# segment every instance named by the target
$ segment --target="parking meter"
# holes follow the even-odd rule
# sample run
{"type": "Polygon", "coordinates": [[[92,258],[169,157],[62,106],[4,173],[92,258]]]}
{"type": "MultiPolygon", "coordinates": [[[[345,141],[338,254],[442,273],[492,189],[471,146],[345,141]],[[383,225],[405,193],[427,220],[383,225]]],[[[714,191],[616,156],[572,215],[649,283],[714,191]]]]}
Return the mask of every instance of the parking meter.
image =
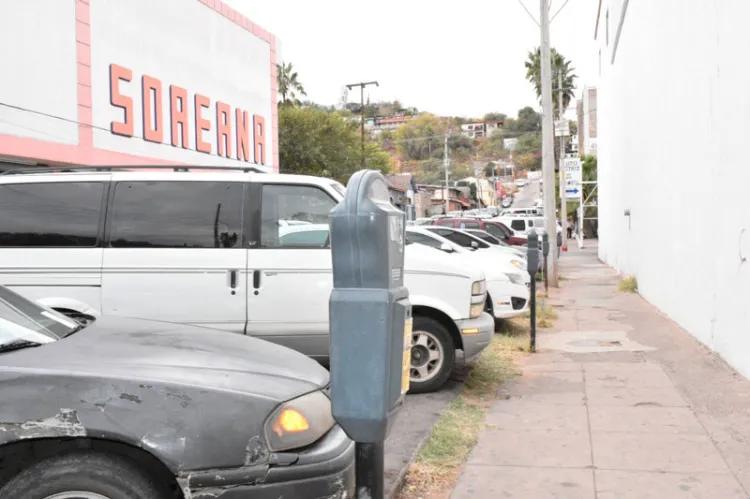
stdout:
{"type": "MultiPolygon", "coordinates": [[[[528,272],[532,277],[536,275],[539,263],[538,236],[535,230],[532,230],[528,235],[527,260],[528,272]]],[[[546,244],[546,233],[543,236],[543,240],[546,244]]],[[[544,254],[546,257],[546,250],[544,254]]]]}
{"type": "MultiPolygon", "coordinates": [[[[535,353],[536,343],[536,272],[538,261],[538,252],[539,248],[538,239],[538,235],[536,231],[532,229],[528,235],[528,266],[531,277],[530,288],[530,301],[529,305],[530,315],[530,351],[535,353]]],[[[546,232],[543,236],[543,240],[546,241],[546,232]]],[[[546,264],[545,266],[545,281],[546,279],[546,264]]],[[[545,254],[545,259],[546,261],[546,252],[545,254]]]]}
{"type": "Polygon", "coordinates": [[[542,236],[542,252],[544,257],[547,257],[549,253],[549,237],[548,235],[545,231],[542,236]]]}
{"type": "Polygon", "coordinates": [[[330,331],[331,392],[333,416],[349,436],[358,443],[384,442],[392,414],[400,406],[409,387],[411,360],[411,306],[403,279],[405,226],[405,214],[391,204],[386,179],[382,174],[373,170],[362,170],[355,173],[348,182],[345,198],[330,212],[330,230],[334,287],[329,301],[330,331]]]}

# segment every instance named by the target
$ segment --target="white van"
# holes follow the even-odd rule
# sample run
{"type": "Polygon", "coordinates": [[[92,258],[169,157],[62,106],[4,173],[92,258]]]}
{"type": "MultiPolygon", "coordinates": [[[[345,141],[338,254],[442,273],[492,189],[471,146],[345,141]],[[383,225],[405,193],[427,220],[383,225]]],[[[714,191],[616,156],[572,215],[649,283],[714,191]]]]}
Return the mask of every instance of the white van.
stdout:
{"type": "MultiPolygon", "coordinates": [[[[191,324],[250,335],[285,345],[326,363],[328,355],[328,302],[332,286],[331,256],[327,230],[329,212],[343,197],[344,187],[335,181],[314,177],[217,171],[117,171],[107,172],[37,173],[0,176],[0,284],[82,321],[108,314],[191,324]]],[[[449,377],[457,350],[463,350],[466,358],[473,358],[487,346],[494,332],[494,320],[482,312],[486,298],[484,274],[448,262],[416,256],[406,251],[405,280],[414,309],[412,392],[436,390],[449,377]]]]}

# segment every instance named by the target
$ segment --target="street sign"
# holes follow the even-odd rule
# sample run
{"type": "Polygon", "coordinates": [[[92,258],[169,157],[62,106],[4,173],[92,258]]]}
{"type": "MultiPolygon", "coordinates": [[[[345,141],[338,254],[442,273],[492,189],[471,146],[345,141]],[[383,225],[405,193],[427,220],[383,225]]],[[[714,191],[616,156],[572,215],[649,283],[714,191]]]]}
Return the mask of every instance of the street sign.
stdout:
{"type": "Polygon", "coordinates": [[[565,172],[566,184],[569,185],[579,186],[582,181],[582,163],[580,158],[564,158],[563,163],[565,172]]]}
{"type": "Polygon", "coordinates": [[[555,137],[566,136],[570,136],[570,129],[568,120],[562,119],[564,120],[559,120],[554,122],[555,133],[555,137]]]}

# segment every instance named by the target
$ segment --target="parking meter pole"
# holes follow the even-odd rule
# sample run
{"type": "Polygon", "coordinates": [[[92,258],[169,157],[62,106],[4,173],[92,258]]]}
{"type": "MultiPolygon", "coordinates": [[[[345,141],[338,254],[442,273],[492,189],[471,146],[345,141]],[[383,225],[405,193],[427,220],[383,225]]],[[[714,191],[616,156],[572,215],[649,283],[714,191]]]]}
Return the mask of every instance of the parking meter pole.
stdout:
{"type": "Polygon", "coordinates": [[[549,249],[549,238],[546,232],[542,236],[542,245],[544,264],[545,271],[544,276],[544,282],[545,294],[548,294],[548,270],[547,265],[549,249]]]}
{"type": "Polygon", "coordinates": [[[356,489],[358,498],[380,499],[384,497],[384,444],[393,416],[401,406],[409,386],[411,359],[412,325],[411,306],[403,279],[405,227],[405,214],[391,204],[387,181],[381,173],[371,170],[362,170],[355,173],[348,183],[344,200],[330,212],[330,233],[334,284],[329,303],[330,329],[331,399],[333,417],[350,438],[356,442],[356,489]]]}
{"type": "Polygon", "coordinates": [[[356,481],[357,499],[384,499],[384,442],[377,442],[375,443],[356,443],[356,481]]]}
{"type": "MultiPolygon", "coordinates": [[[[535,277],[530,280],[530,352],[536,352],[536,279],[535,277]]],[[[539,258],[538,251],[539,247],[538,236],[534,229],[529,234],[528,241],[527,258],[529,275],[535,276],[539,258]]],[[[545,258],[546,261],[546,253],[545,258]]],[[[546,272],[545,277],[546,280],[546,272]]]]}

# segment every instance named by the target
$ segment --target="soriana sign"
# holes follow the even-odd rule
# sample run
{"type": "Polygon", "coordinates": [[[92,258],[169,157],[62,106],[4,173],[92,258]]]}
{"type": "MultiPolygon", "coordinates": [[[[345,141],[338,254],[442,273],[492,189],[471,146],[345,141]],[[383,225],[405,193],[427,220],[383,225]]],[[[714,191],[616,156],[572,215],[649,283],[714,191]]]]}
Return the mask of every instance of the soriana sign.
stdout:
{"type": "Polygon", "coordinates": [[[147,141],[157,143],[170,142],[171,146],[190,149],[190,134],[194,135],[195,150],[208,154],[214,153],[223,157],[266,166],[266,125],[264,117],[257,114],[250,115],[248,111],[220,101],[212,101],[210,96],[192,92],[188,89],[168,82],[164,82],[152,75],[143,75],[140,82],[133,82],[133,73],[131,69],[111,63],[109,67],[110,92],[110,104],[122,111],[122,119],[109,123],[112,134],[128,137],[140,136],[147,141]],[[142,113],[142,130],[135,131],[134,106],[140,106],[142,113]],[[164,137],[167,123],[171,132],[169,137],[164,137]]]}

